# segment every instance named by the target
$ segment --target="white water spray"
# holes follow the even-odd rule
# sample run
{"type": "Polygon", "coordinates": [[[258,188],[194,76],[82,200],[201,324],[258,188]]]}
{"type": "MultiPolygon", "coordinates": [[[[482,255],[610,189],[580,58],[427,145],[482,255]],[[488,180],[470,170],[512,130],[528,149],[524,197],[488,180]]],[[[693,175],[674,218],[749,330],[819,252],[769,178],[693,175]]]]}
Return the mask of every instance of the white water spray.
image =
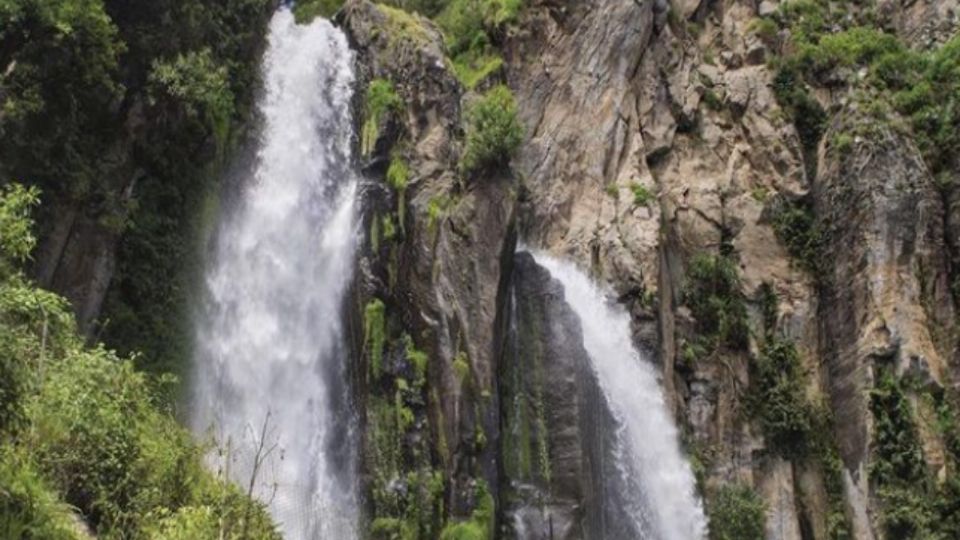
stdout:
{"type": "Polygon", "coordinates": [[[208,263],[205,306],[198,322],[194,385],[194,429],[204,435],[211,431],[220,446],[214,463],[246,490],[253,477],[254,495],[267,503],[287,540],[349,540],[359,537],[355,449],[352,445],[352,412],[346,404],[345,348],[341,317],[342,301],[350,280],[358,227],[354,207],[357,180],[350,169],[352,72],[353,57],[343,33],[321,18],[306,26],[296,25],[289,8],[281,8],[272,19],[263,70],[265,89],[258,106],[264,123],[253,166],[236,206],[220,225],[216,251],[208,263]]]}
{"type": "Polygon", "coordinates": [[[706,522],[699,499],[696,495],[694,477],[679,448],[678,433],[664,400],[654,367],[644,360],[632,342],[629,315],[620,306],[606,300],[606,294],[575,266],[542,253],[534,253],[536,261],[564,286],[566,301],[581,319],[584,343],[603,392],[619,429],[616,435],[616,466],[621,476],[618,480],[628,493],[621,494],[626,507],[621,509],[633,522],[633,527],[643,535],[662,540],[699,540],[705,537],[706,522]]]}

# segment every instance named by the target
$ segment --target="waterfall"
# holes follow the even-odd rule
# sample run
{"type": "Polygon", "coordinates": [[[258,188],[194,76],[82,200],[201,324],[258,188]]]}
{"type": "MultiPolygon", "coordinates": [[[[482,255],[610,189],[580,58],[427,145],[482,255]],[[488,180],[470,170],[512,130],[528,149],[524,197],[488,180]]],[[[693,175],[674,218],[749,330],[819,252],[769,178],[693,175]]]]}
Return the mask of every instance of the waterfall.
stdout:
{"type": "Polygon", "coordinates": [[[642,357],[632,341],[629,314],[620,306],[607,300],[606,293],[575,266],[542,253],[534,253],[536,261],[563,285],[566,300],[581,321],[585,348],[617,426],[614,455],[618,477],[612,481],[622,491],[617,498],[623,502],[622,513],[628,516],[641,537],[663,540],[698,540],[705,537],[706,522],[699,499],[696,495],[694,477],[679,448],[678,433],[664,399],[654,367],[642,357]]]}
{"type": "Polygon", "coordinates": [[[204,303],[197,321],[192,425],[200,435],[212,434],[218,447],[211,458],[214,466],[267,504],[287,540],[348,540],[358,537],[357,464],[346,380],[346,354],[341,315],[358,235],[355,205],[356,179],[350,167],[352,74],[353,57],[343,33],[321,18],[308,25],[296,25],[289,7],[282,7],[270,23],[268,45],[262,68],[265,87],[257,107],[263,122],[251,170],[246,174],[235,204],[221,221],[214,249],[207,262],[204,303]]]}

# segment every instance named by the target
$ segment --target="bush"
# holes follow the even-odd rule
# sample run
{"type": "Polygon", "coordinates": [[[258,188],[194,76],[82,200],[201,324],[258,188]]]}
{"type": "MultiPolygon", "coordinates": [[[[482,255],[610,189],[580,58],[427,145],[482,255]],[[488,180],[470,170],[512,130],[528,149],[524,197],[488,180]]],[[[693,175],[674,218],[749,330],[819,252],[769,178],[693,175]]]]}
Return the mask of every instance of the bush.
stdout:
{"type": "Polygon", "coordinates": [[[464,172],[471,173],[506,166],[523,141],[523,129],[517,117],[517,109],[513,95],[506,86],[500,85],[489,91],[476,103],[471,106],[467,114],[467,133],[466,146],[461,165],[464,172]]]}
{"type": "Polygon", "coordinates": [[[631,186],[631,190],[634,196],[634,204],[638,206],[645,206],[649,207],[655,198],[652,192],[647,187],[637,183],[633,183],[631,186]]]}
{"type": "Polygon", "coordinates": [[[818,275],[822,265],[820,254],[823,242],[822,234],[813,211],[812,205],[806,201],[800,201],[796,202],[780,199],[774,207],[772,223],[775,234],[780,241],[786,247],[788,252],[798,263],[800,267],[814,275],[818,275]]]}
{"type": "Polygon", "coordinates": [[[743,485],[727,485],[722,487],[708,500],[709,536],[710,540],[763,540],[764,536],[765,517],[766,509],[765,504],[758,494],[751,488],[743,485]]]}
{"type": "Polygon", "coordinates": [[[683,293],[683,301],[691,310],[696,322],[695,329],[699,337],[709,342],[708,348],[711,352],[723,347],[735,349],[745,349],[749,338],[746,308],[740,286],[736,264],[730,257],[705,255],[701,254],[694,257],[689,266],[683,293]]]}
{"type": "Polygon", "coordinates": [[[780,455],[790,459],[805,457],[813,448],[816,442],[817,412],[806,397],[805,384],[806,379],[796,348],[792,342],[771,336],[762,346],[759,356],[751,363],[750,390],[748,402],[753,417],[758,419],[769,447],[780,455]]]}
{"type": "Polygon", "coordinates": [[[0,538],[26,540],[76,540],[80,537],[74,532],[71,522],[71,512],[68,506],[59,501],[55,494],[38,475],[29,459],[9,448],[0,448],[0,538]]]}
{"type": "Polygon", "coordinates": [[[20,249],[33,244],[28,217],[20,209],[24,203],[23,190],[12,186],[0,198],[0,228],[18,232],[19,240],[0,246],[0,262],[13,273],[0,276],[0,369],[5,377],[0,387],[0,412],[5,429],[23,423],[16,437],[3,437],[0,450],[0,533],[11,532],[3,538],[73,538],[61,535],[65,502],[79,510],[102,538],[153,538],[146,532],[157,519],[186,507],[219,504],[218,517],[223,527],[243,522],[253,538],[278,538],[262,506],[206,473],[201,462],[203,451],[172,418],[158,408],[159,384],[134,370],[131,363],[100,347],[87,349],[77,331],[67,301],[32,286],[14,266],[20,249]]]}

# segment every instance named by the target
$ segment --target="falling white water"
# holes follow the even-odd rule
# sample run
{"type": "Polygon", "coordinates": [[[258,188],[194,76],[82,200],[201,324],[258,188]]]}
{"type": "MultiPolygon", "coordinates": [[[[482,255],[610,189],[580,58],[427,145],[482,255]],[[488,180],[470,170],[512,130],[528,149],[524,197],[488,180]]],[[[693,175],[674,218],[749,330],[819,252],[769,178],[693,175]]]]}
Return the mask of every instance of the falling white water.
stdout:
{"type": "Polygon", "coordinates": [[[643,537],[664,540],[699,540],[705,537],[706,522],[699,499],[696,495],[694,476],[679,447],[678,433],[664,400],[654,367],[642,357],[632,342],[629,316],[621,306],[607,300],[605,292],[572,264],[541,253],[534,253],[536,261],[564,286],[566,301],[581,319],[584,343],[603,392],[618,426],[615,457],[621,478],[616,480],[628,492],[620,494],[626,508],[621,509],[633,522],[633,526],[643,537]]]}
{"type": "Polygon", "coordinates": [[[246,490],[253,476],[255,495],[265,502],[288,540],[349,540],[357,537],[356,465],[347,396],[341,306],[350,278],[357,233],[354,204],[356,180],[350,169],[352,72],[353,59],[344,35],[327,21],[319,19],[308,25],[296,25],[289,8],[280,8],[270,24],[268,46],[263,64],[264,93],[258,105],[263,124],[254,162],[234,209],[221,222],[215,252],[207,263],[205,303],[197,326],[197,344],[193,392],[195,403],[194,430],[213,435],[219,447],[210,461],[246,490]],[[262,464],[253,475],[259,447],[262,464]]]}

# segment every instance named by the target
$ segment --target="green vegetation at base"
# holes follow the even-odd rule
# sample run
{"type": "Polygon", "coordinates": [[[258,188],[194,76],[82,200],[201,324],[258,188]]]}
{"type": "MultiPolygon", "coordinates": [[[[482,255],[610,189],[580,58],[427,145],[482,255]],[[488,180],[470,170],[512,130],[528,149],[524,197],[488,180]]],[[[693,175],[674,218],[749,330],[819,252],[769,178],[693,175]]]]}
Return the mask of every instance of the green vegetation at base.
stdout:
{"type": "Polygon", "coordinates": [[[493,498],[485,484],[481,480],[476,487],[475,498],[475,508],[469,520],[451,523],[444,527],[440,536],[440,540],[492,540],[494,536],[495,507],[493,498]]]}
{"type": "Polygon", "coordinates": [[[766,517],[766,505],[758,494],[750,487],[743,485],[725,485],[709,496],[707,502],[707,510],[709,522],[709,540],[763,540],[766,517]]]}
{"type": "Polygon", "coordinates": [[[468,174],[505,167],[518,149],[523,139],[523,128],[517,117],[517,107],[513,95],[506,86],[500,85],[490,90],[467,110],[467,138],[461,168],[468,174]]]}
{"type": "Polygon", "coordinates": [[[0,531],[19,539],[21,531],[30,531],[26,538],[78,538],[76,530],[68,525],[73,508],[102,538],[176,538],[166,530],[189,530],[196,539],[279,539],[263,507],[203,469],[202,459],[205,448],[197,446],[166,410],[161,409],[163,386],[171,383],[171,377],[152,379],[134,369],[133,364],[100,346],[88,348],[76,331],[69,305],[62,299],[32,285],[18,268],[35,243],[27,216],[37,201],[36,191],[8,185],[0,197],[0,329],[0,369],[4,376],[0,400],[2,441],[0,451],[0,531]],[[207,529],[185,528],[199,514],[210,514],[207,529]]]}

